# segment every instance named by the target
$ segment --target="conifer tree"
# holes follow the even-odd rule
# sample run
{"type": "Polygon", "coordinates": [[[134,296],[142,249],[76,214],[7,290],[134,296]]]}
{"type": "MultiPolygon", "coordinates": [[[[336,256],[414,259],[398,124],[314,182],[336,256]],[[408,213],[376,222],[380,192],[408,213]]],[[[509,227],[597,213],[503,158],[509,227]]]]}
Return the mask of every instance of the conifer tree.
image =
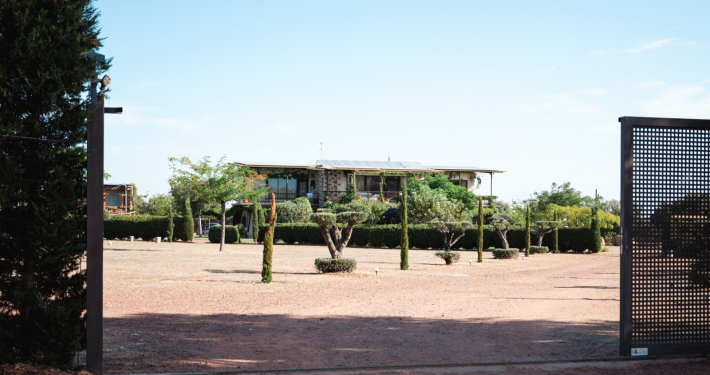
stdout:
{"type": "MultiPolygon", "coordinates": [[[[558,234],[558,230],[556,228],[553,233],[553,253],[556,254],[559,252],[558,234]]],[[[553,221],[557,221],[558,219],[558,214],[556,208],[554,211],[553,217],[553,221]]]]}
{"type": "Polygon", "coordinates": [[[484,218],[483,214],[482,201],[479,197],[478,216],[478,263],[483,262],[483,224],[484,218]]]}
{"type": "Polygon", "coordinates": [[[194,231],[194,221],[190,200],[188,196],[185,200],[185,204],[184,227],[184,237],[186,241],[191,242],[193,241],[194,231]]]}
{"type": "Polygon", "coordinates": [[[531,233],[530,235],[531,230],[530,223],[530,210],[529,205],[526,205],[525,229],[525,256],[528,257],[530,256],[530,242],[531,233]]]}
{"type": "Polygon", "coordinates": [[[271,209],[269,223],[269,228],[265,234],[263,252],[262,272],[261,274],[263,283],[270,283],[272,280],[272,268],[273,248],[274,230],[276,222],[276,209],[275,194],[271,192],[271,209]]]}
{"type": "Polygon", "coordinates": [[[168,230],[167,232],[168,242],[172,242],[174,233],[174,227],[175,227],[174,223],[174,219],[173,208],[171,204],[169,207],[168,205],[168,230]]]}
{"type": "Polygon", "coordinates": [[[409,265],[408,262],[408,255],[409,247],[408,230],[407,207],[407,186],[405,180],[403,187],[402,194],[401,209],[400,213],[401,217],[401,233],[400,270],[408,270],[409,265]]]}
{"type": "Polygon", "coordinates": [[[0,363],[34,363],[67,369],[71,367],[74,355],[85,347],[86,334],[83,315],[86,307],[85,273],[79,266],[86,249],[85,226],[85,207],[79,204],[84,196],[87,152],[83,145],[87,138],[88,99],[85,94],[90,83],[110,67],[110,59],[104,64],[88,55],[101,47],[97,11],[88,0],[29,1],[23,0],[1,0],[0,5],[0,135],[0,223],[13,223],[0,226],[0,363]]]}
{"type": "Polygon", "coordinates": [[[601,237],[599,221],[598,209],[597,206],[593,207],[591,227],[592,233],[594,237],[594,248],[590,249],[593,253],[597,253],[601,251],[602,247],[601,242],[601,237]]]}

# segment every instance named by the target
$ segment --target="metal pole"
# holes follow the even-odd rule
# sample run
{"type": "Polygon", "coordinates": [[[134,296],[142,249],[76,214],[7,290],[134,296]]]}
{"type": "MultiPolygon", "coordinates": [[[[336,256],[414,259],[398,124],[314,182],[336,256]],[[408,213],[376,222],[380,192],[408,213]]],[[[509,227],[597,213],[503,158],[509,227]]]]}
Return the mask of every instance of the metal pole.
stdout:
{"type": "Polygon", "coordinates": [[[103,199],[104,127],[104,100],[96,100],[96,84],[92,83],[91,95],[93,103],[88,107],[93,110],[89,118],[87,146],[88,155],[87,168],[87,182],[88,186],[87,199],[87,321],[87,342],[86,359],[87,371],[97,374],[102,374],[103,326],[103,199]]]}

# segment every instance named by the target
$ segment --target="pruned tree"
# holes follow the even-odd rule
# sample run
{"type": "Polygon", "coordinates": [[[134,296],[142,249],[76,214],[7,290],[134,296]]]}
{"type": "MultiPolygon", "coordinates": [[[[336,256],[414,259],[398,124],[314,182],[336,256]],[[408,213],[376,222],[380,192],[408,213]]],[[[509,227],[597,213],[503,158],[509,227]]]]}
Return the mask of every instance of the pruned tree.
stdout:
{"type": "Polygon", "coordinates": [[[407,184],[405,179],[403,187],[401,205],[400,203],[401,229],[400,256],[400,270],[408,270],[409,265],[408,262],[409,240],[408,235],[408,222],[407,199],[407,184]]]}
{"type": "Polygon", "coordinates": [[[525,227],[525,256],[528,257],[530,256],[530,243],[531,233],[530,213],[530,209],[529,205],[526,205],[525,227]]]}
{"type": "Polygon", "coordinates": [[[491,226],[496,232],[500,238],[502,243],[502,249],[509,249],[509,244],[507,238],[507,233],[511,226],[511,222],[507,220],[503,219],[495,219],[491,221],[491,226]]]}
{"type": "Polygon", "coordinates": [[[444,250],[448,252],[455,243],[465,235],[465,230],[469,229],[473,227],[472,223],[468,221],[456,222],[441,222],[433,221],[428,223],[428,225],[439,232],[443,234],[444,240],[443,244],[444,246],[444,250]],[[454,238],[457,233],[461,233],[458,237],[454,238]]]}
{"type": "Polygon", "coordinates": [[[311,214],[311,221],[318,224],[332,258],[337,259],[342,258],[344,254],[344,250],[351,237],[353,228],[355,224],[364,222],[367,218],[367,214],[362,212],[344,212],[337,214],[322,212],[311,214]]]}
{"type": "Polygon", "coordinates": [[[537,221],[532,229],[532,233],[537,233],[537,246],[542,246],[542,243],[544,235],[551,232],[563,227],[563,223],[558,221],[537,221]]]}
{"type": "Polygon", "coordinates": [[[269,223],[269,228],[265,234],[263,252],[262,272],[261,274],[263,283],[270,283],[272,280],[272,270],[273,248],[274,230],[276,222],[276,209],[275,194],[271,192],[271,207],[269,223]]]}
{"type": "Polygon", "coordinates": [[[480,263],[483,262],[483,225],[484,221],[482,200],[479,200],[478,211],[478,224],[477,222],[478,228],[478,257],[477,261],[480,263]]]}

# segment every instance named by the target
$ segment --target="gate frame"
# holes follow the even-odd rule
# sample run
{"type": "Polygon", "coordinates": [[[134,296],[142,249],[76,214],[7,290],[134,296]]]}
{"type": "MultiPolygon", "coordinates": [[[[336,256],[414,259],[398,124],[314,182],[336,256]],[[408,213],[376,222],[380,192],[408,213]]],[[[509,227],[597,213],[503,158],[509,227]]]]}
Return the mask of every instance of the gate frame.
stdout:
{"type": "MultiPolygon", "coordinates": [[[[633,216],[632,184],[633,180],[633,127],[638,126],[666,128],[699,129],[710,130],[710,120],[700,119],[666,118],[636,117],[620,117],[621,129],[621,242],[620,252],[620,356],[632,356],[631,336],[632,332],[632,259],[631,244],[633,232],[632,220],[633,216]]],[[[654,356],[675,355],[710,354],[710,344],[678,344],[674,345],[647,346],[647,354],[635,354],[649,357],[654,356]]]]}

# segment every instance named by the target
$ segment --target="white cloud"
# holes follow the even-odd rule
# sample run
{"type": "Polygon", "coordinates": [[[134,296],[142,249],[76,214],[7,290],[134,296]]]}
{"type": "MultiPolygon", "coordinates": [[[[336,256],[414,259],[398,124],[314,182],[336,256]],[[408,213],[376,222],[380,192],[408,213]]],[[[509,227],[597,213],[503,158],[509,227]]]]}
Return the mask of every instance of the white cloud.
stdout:
{"type": "Polygon", "coordinates": [[[710,118],[710,96],[702,85],[692,85],[686,86],[676,85],[663,90],[659,98],[643,101],[640,104],[642,112],[645,116],[658,117],[697,118],[710,118]]]}
{"type": "Polygon", "coordinates": [[[652,81],[644,83],[634,86],[636,88],[645,88],[656,87],[660,87],[665,85],[665,82],[663,81],[652,81]]]}
{"type": "Polygon", "coordinates": [[[544,111],[560,111],[569,113],[589,115],[596,114],[600,112],[599,108],[586,103],[584,97],[594,96],[595,97],[607,94],[609,92],[605,89],[589,89],[589,90],[545,96],[543,103],[533,104],[525,104],[518,106],[521,110],[527,113],[536,113],[544,111]]]}
{"type": "Polygon", "coordinates": [[[665,47],[671,45],[677,38],[666,38],[668,39],[663,39],[649,42],[641,45],[636,46],[625,51],[625,53],[633,54],[638,53],[644,52],[650,50],[665,47]]]}

